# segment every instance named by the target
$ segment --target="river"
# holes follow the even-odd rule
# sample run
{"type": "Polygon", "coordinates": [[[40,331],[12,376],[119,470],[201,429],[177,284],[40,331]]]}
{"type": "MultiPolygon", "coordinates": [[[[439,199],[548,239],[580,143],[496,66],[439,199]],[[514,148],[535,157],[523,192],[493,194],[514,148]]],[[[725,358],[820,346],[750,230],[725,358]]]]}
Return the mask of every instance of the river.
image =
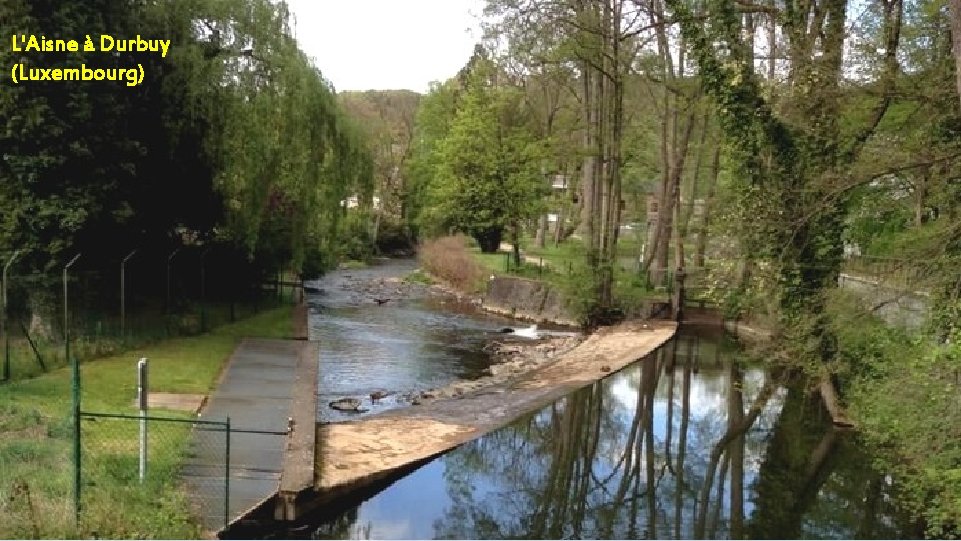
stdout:
{"type": "MultiPolygon", "coordinates": [[[[342,501],[338,507],[325,509],[296,529],[276,533],[282,537],[407,539],[414,538],[903,538],[917,534],[897,510],[889,477],[873,470],[854,433],[835,431],[818,398],[801,382],[746,360],[737,344],[716,329],[684,327],[672,341],[639,362],[545,408],[425,464],[364,501],[342,501]]],[[[380,267],[335,273],[323,280],[324,294],[311,298],[311,338],[321,340],[320,420],[333,421],[352,415],[329,410],[327,400],[349,395],[360,397],[376,389],[400,392],[443,385],[455,379],[478,377],[490,361],[480,348],[506,321],[482,314],[473,307],[422,294],[378,304],[358,285],[413,270],[412,262],[392,262],[380,267]]],[[[370,405],[371,411],[404,405],[400,398],[370,405]]]]}

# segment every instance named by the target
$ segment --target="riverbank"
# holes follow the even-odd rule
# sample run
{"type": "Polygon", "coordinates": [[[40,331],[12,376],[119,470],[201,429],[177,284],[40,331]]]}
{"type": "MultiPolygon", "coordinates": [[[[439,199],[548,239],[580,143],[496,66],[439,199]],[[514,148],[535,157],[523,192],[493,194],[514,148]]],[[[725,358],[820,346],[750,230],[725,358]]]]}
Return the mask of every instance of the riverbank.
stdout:
{"type": "MultiPolygon", "coordinates": [[[[130,538],[196,538],[201,534],[175,477],[143,488],[136,482],[136,449],[135,440],[118,440],[108,423],[86,423],[84,429],[86,452],[84,466],[113,472],[85,495],[81,526],[74,525],[71,458],[72,422],[70,417],[71,371],[65,367],[33,379],[6,384],[0,393],[0,518],[0,538],[80,538],[99,537],[130,538]],[[94,464],[97,448],[128,449],[133,471],[120,470],[120,464],[94,464]]],[[[89,361],[81,364],[82,402],[84,411],[135,414],[136,360],[146,356],[150,361],[150,389],[176,396],[207,394],[216,382],[224,363],[242,337],[289,337],[292,333],[291,307],[286,305],[225,326],[204,335],[165,340],[118,354],[89,361]]],[[[154,458],[172,463],[153,463],[157,471],[172,470],[180,459],[186,435],[172,431],[165,437],[157,437],[154,458]]],[[[154,413],[187,418],[195,416],[195,412],[156,409],[154,413]]]]}

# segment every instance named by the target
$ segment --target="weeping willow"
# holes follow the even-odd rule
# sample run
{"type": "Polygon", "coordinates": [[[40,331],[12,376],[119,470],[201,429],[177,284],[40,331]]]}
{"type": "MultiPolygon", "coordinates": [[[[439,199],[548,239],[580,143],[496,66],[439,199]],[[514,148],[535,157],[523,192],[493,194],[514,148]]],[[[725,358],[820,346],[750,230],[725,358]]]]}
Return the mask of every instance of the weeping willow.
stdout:
{"type": "Polygon", "coordinates": [[[356,193],[361,201],[370,201],[373,191],[373,162],[365,139],[338,107],[333,87],[297,46],[289,31],[285,7],[261,0],[240,11],[238,18],[228,25],[230,37],[241,52],[227,61],[222,79],[224,107],[223,137],[216,184],[225,199],[227,232],[250,253],[289,263],[293,269],[300,269],[312,253],[334,254],[341,233],[339,227],[342,201],[356,193]]]}

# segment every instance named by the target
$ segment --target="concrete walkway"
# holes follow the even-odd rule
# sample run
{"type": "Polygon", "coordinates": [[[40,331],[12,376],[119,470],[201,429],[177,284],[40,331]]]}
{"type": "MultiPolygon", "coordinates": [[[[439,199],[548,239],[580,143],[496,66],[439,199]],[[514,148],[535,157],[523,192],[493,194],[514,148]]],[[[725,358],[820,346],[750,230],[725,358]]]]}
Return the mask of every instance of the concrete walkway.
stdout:
{"type": "Polygon", "coordinates": [[[437,455],[510,423],[522,415],[536,411],[580,388],[588,385],[646,356],[671,338],[676,330],[675,324],[659,322],[648,325],[632,323],[605,329],[592,336],[550,365],[526,374],[504,385],[487,387],[459,398],[430,401],[420,405],[373,415],[357,421],[317,425],[317,459],[314,504],[319,505],[346,493],[383,479],[407,467],[437,455]]]}
{"type": "Polygon", "coordinates": [[[288,419],[298,407],[294,397],[295,384],[298,380],[298,367],[313,365],[314,383],[316,379],[317,353],[316,344],[300,340],[244,339],[231,356],[216,390],[211,394],[199,420],[222,421],[229,417],[231,428],[230,448],[229,505],[224,501],[226,437],[221,430],[206,430],[199,424],[193,432],[190,452],[185,462],[183,474],[194,509],[198,510],[204,528],[213,533],[225,527],[225,518],[231,521],[277,493],[283,470],[285,453],[288,447],[288,419]]]}

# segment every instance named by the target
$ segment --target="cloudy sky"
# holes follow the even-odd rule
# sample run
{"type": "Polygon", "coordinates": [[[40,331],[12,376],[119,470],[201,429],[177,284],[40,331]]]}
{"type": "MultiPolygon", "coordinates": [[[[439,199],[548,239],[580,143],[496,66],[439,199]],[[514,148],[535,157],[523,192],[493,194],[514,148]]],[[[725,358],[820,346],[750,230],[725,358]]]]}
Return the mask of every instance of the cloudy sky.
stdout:
{"type": "Polygon", "coordinates": [[[331,80],[337,90],[404,89],[426,92],[430,81],[446,79],[454,75],[466,62],[480,36],[478,20],[484,5],[483,0],[287,0],[295,19],[295,34],[302,50],[313,59],[327,79],[331,80]]]}

